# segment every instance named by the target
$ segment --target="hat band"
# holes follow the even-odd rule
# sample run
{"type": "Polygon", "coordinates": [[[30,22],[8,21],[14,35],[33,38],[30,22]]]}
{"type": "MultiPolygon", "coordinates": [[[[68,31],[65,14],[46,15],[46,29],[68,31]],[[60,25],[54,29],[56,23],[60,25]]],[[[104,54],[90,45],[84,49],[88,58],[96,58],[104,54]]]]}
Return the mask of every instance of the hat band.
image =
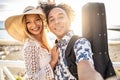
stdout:
{"type": "Polygon", "coordinates": [[[33,9],[29,9],[23,12],[24,13],[28,11],[32,10],[33,9]]]}

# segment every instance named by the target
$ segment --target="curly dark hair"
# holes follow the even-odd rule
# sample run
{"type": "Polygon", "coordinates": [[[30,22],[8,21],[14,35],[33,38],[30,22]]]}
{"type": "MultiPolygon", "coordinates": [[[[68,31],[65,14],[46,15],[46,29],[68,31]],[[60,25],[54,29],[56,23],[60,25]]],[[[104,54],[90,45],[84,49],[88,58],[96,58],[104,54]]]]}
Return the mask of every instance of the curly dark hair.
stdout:
{"type": "Polygon", "coordinates": [[[58,7],[56,8],[60,8],[63,9],[66,13],[71,22],[72,22],[75,16],[75,14],[74,10],[71,8],[72,7],[66,4],[60,3],[62,4],[55,5],[57,4],[40,4],[40,6],[43,10],[46,16],[47,22],[48,24],[48,16],[50,12],[52,9],[58,7]]]}

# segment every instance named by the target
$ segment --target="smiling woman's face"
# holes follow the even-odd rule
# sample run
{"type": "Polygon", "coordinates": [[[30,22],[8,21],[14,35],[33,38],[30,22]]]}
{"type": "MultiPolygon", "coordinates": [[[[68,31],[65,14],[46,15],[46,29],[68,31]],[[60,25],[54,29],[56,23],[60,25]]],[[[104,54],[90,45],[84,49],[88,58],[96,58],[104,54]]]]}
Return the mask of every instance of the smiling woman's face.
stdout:
{"type": "Polygon", "coordinates": [[[39,15],[35,14],[29,14],[25,15],[25,21],[28,31],[33,35],[39,35],[41,33],[43,26],[42,25],[42,21],[39,15]]]}

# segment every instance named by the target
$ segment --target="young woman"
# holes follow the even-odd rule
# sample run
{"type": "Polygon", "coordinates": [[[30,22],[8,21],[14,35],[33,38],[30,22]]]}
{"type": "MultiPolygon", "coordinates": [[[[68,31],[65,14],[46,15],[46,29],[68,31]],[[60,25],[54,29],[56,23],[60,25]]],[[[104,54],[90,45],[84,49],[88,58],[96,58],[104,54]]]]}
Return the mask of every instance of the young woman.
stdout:
{"type": "Polygon", "coordinates": [[[55,47],[51,50],[51,54],[49,53],[50,49],[47,42],[45,33],[44,29],[45,25],[45,18],[44,13],[43,13],[41,8],[35,8],[31,6],[29,6],[24,9],[23,14],[19,15],[12,16],[6,19],[5,24],[6,29],[11,36],[17,40],[24,42],[23,50],[25,62],[26,68],[27,73],[28,77],[29,80],[53,80],[54,78],[53,69],[58,59],[58,51],[56,47],[55,47]]]}

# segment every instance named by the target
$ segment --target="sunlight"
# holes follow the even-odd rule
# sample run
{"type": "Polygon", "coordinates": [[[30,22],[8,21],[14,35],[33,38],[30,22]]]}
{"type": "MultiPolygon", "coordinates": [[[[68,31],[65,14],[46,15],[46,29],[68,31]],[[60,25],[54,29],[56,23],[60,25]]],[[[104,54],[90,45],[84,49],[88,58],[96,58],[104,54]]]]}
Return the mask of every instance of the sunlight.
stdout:
{"type": "MultiPolygon", "coordinates": [[[[106,11],[106,13],[107,17],[106,15],[107,21],[107,27],[109,27],[109,26],[118,24],[119,26],[119,20],[117,19],[120,19],[119,16],[114,16],[119,14],[119,11],[115,10],[119,4],[117,1],[114,1],[110,0],[109,2],[106,0],[75,0],[77,1],[71,0],[55,0],[57,4],[61,3],[65,3],[71,6],[75,12],[76,16],[74,21],[71,25],[71,29],[75,32],[74,33],[81,36],[82,34],[82,19],[81,21],[82,17],[81,15],[82,11],[81,13],[82,7],[83,5],[89,2],[101,2],[105,3],[106,11]]],[[[3,21],[9,16],[19,14],[23,11],[24,7],[28,6],[29,5],[34,6],[38,6],[38,2],[41,1],[48,1],[46,0],[32,0],[26,1],[28,0],[22,0],[18,1],[12,0],[9,4],[7,3],[5,4],[4,2],[3,4],[7,5],[6,6],[4,10],[2,9],[3,11],[0,12],[0,20],[3,21]],[[20,4],[17,4],[18,3],[20,4]]],[[[0,38],[2,38],[1,35],[0,38]]]]}
{"type": "MultiPolygon", "coordinates": [[[[76,14],[75,20],[74,21],[71,26],[71,28],[74,32],[76,34],[80,35],[81,37],[82,33],[82,19],[81,21],[82,17],[81,14],[82,16],[82,6],[87,3],[90,2],[100,2],[104,3],[106,8],[107,8],[106,11],[106,15],[108,16],[108,12],[107,14],[108,10],[107,11],[108,8],[106,7],[111,7],[109,6],[108,5],[108,1],[106,0],[89,0],[91,1],[87,0],[81,0],[77,1],[71,0],[56,0],[57,5],[58,4],[61,3],[65,3],[71,6],[75,12],[76,14]],[[73,4],[74,3],[76,4],[73,4]]],[[[110,22],[109,24],[110,20],[107,20],[109,26],[110,22]]],[[[112,3],[112,2],[111,1],[111,3],[112,3]]],[[[113,6],[112,5],[112,7],[113,7],[113,6]]],[[[109,17],[107,17],[107,18],[108,18],[109,17]]]]}
{"type": "Polygon", "coordinates": [[[75,19],[72,23],[71,28],[74,32],[76,34],[81,36],[82,34],[81,19],[81,15],[79,11],[79,14],[76,15],[75,19]]]}
{"type": "Polygon", "coordinates": [[[74,33],[81,36],[81,32],[82,34],[81,29],[81,7],[83,4],[83,3],[79,1],[75,4],[72,4],[76,1],[72,0],[59,0],[61,1],[57,0],[56,1],[57,4],[61,3],[65,3],[72,7],[75,12],[75,18],[71,25],[71,29],[75,32],[74,33]]]}
{"type": "MultiPolygon", "coordinates": [[[[74,3],[74,0],[56,0],[56,2],[57,4],[65,2],[63,3],[65,3],[71,6],[75,12],[75,18],[71,25],[71,30],[73,30],[76,35],[81,35],[79,36],[83,35],[80,33],[82,33],[81,26],[81,7],[83,3],[79,3],[79,2],[75,5],[70,3],[74,3]]],[[[56,38],[51,32],[47,32],[47,38],[51,48],[52,46],[53,48],[54,41],[56,38]]]]}

